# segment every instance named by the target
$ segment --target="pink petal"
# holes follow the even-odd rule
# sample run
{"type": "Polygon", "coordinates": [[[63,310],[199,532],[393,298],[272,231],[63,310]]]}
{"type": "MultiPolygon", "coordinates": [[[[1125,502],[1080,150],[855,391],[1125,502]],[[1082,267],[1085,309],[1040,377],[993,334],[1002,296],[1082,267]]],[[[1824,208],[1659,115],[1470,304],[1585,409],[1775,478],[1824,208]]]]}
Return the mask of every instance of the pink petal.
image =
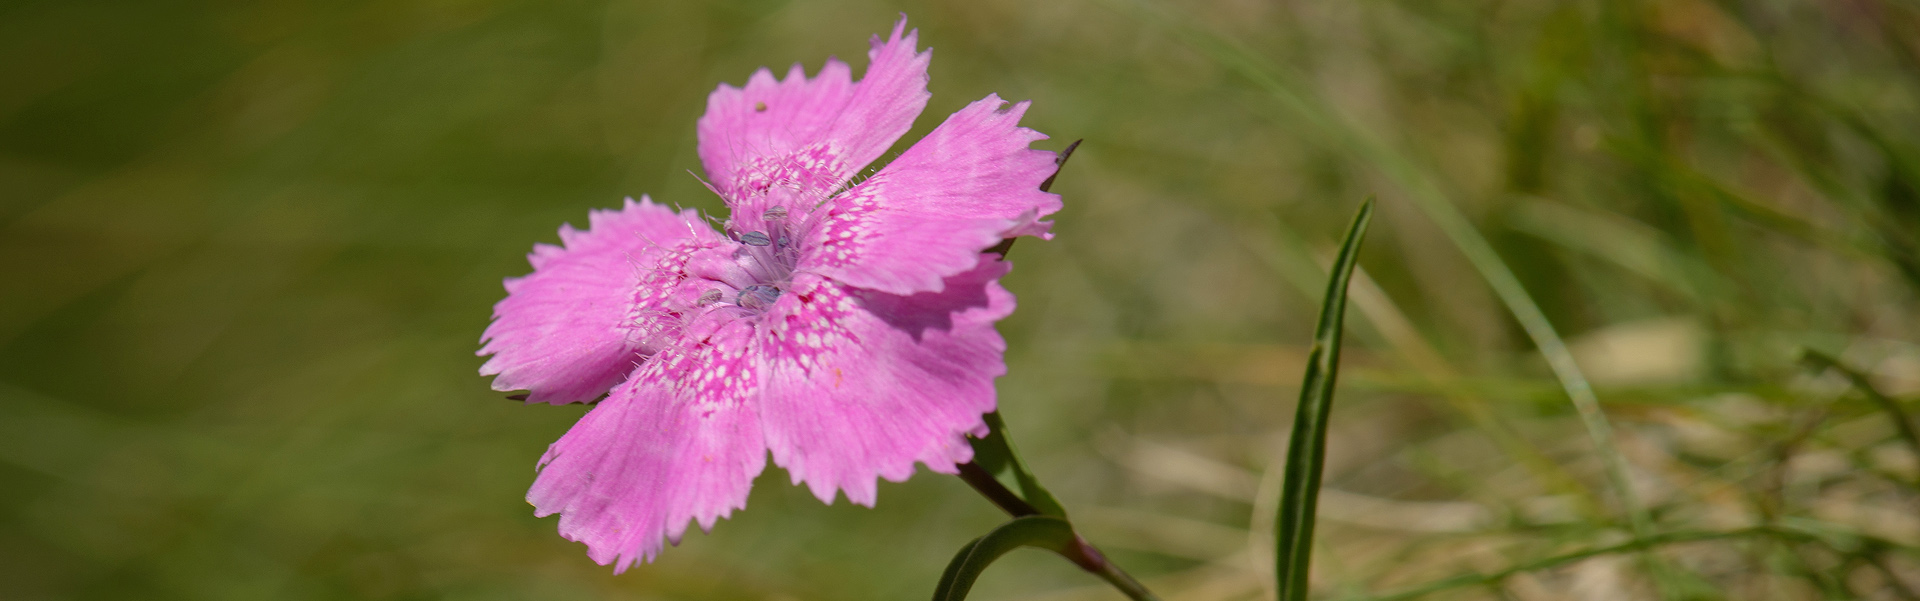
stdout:
{"type": "Polygon", "coordinates": [[[899,482],[911,475],[916,461],[939,473],[955,473],[957,464],[972,459],[966,433],[984,434],[981,416],[995,407],[994,379],[1005,373],[1004,342],[992,325],[1014,309],[1014,298],[995,281],[1009,270],[1008,264],[988,257],[973,270],[948,278],[942,291],[900,296],[856,289],[804,274],[791,293],[797,302],[783,302],[766,315],[767,383],[761,411],[767,442],[776,463],[788,469],[796,484],[804,481],[818,498],[831,504],[837,490],[843,490],[851,502],[871,506],[876,498],[876,476],[899,482]]]}
{"type": "Polygon", "coordinates": [[[816,204],[887,150],[907,130],[928,101],[927,72],[931,52],[916,52],[917,31],[906,31],[904,16],[884,43],[875,35],[869,52],[870,66],[860,82],[851,82],[849,66],[830,58],[815,78],[807,79],[801,66],[795,63],[783,80],[776,81],[768,69],[756,71],[742,89],[723,84],[709,96],[707,113],[698,121],[699,154],[713,183],[738,214],[744,201],[763,209],[780,204],[796,211],[816,204]],[[790,197],[760,203],[765,194],[790,197]]]}
{"type": "Polygon", "coordinates": [[[825,223],[814,231],[810,248],[799,269],[811,270],[851,286],[901,294],[940,290],[944,278],[973,268],[982,251],[1013,235],[1043,234],[1050,223],[1037,220],[1061,209],[1060,196],[1038,190],[1038,186],[1056,171],[1055,153],[1027,148],[1030,143],[1046,136],[1017,125],[1028,105],[1024,101],[1002,111],[1006,103],[993,94],[962,109],[879,172],[839,197],[825,223]]]}
{"type": "Polygon", "coordinates": [[[590,558],[603,565],[614,563],[616,574],[637,562],[651,561],[669,540],[677,544],[692,520],[705,530],[745,505],[752,479],[764,469],[766,457],[761,428],[750,397],[758,394],[759,374],[752,367],[752,325],[736,320],[707,337],[690,339],[688,346],[662,349],[548,449],[541,461],[539,474],[527,497],[539,517],[560,513],[559,532],[566,538],[587,544],[590,558]]]}
{"type": "Polygon", "coordinates": [[[494,306],[494,320],[484,332],[479,356],[493,355],[480,369],[480,375],[496,375],[492,388],[502,391],[529,390],[529,402],[563,403],[592,400],[605,392],[629,373],[644,351],[645,336],[635,328],[635,313],[642,305],[636,295],[642,280],[667,252],[701,230],[717,238],[692,210],[677,212],[644,198],[638,204],[629,198],[621,209],[591,211],[588,231],[579,231],[566,224],[559,232],[564,247],[538,244],[528,258],[535,271],[528,275],[504,280],[509,295],[494,306]]]}

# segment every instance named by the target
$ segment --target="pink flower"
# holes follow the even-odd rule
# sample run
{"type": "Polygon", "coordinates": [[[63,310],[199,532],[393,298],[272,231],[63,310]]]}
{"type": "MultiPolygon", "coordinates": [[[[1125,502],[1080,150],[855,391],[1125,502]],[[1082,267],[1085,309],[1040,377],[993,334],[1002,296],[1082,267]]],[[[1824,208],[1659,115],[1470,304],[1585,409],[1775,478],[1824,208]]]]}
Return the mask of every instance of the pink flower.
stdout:
{"type": "Polygon", "coordinates": [[[893,144],[926,106],[929,52],[919,52],[903,18],[886,41],[873,38],[867,75],[855,83],[846,64],[832,59],[810,80],[796,64],[781,81],[762,68],[742,88],[720,85],[698,123],[699,157],[731,214],[720,233],[690,210],[674,211],[647,199],[591,214],[587,231],[561,227],[562,246],[535,245],[530,275],[508,279],[479,353],[496,390],[528,390],[528,401],[559,404],[605,398],[547,451],[528,497],[540,516],[560,513],[559,533],[587,545],[593,560],[623,570],[637,561],[649,561],[696,520],[703,531],[745,504],[752,479],[764,469],[767,454],[825,503],[842,490],[853,503],[873,505],[878,477],[900,482],[920,463],[946,474],[972,458],[967,434],[985,434],[981,415],[995,409],[994,379],[1004,373],[1004,343],[992,325],[1014,309],[1014,297],[997,283],[1010,267],[986,250],[1008,236],[1049,234],[1042,218],[1060,209],[1060,198],[1037,188],[1055,170],[1054,153],[1027,147],[1046,136],[1017,125],[1028,104],[1008,104],[992,94],[964,108],[869,178],[854,178],[893,144]]]}

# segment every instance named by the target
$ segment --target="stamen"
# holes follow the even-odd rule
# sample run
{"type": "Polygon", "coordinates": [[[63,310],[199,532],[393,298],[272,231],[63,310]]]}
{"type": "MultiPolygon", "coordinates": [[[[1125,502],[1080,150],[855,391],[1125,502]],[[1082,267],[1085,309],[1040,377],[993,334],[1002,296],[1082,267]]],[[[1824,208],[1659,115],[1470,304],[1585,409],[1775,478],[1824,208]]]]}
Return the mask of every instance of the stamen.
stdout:
{"type": "Polygon", "coordinates": [[[777,300],[781,293],[780,288],[764,285],[752,285],[740,291],[736,302],[738,306],[749,309],[760,309],[771,305],[777,300]]]}
{"type": "Polygon", "coordinates": [[[770,221],[776,221],[784,219],[788,216],[788,210],[783,206],[774,206],[763,213],[763,219],[770,221]]]}
{"type": "Polygon", "coordinates": [[[740,236],[740,241],[745,244],[751,246],[762,247],[771,245],[772,241],[769,236],[765,233],[757,231],[751,231],[745,233],[740,236]]]}
{"type": "Polygon", "coordinates": [[[717,302],[722,298],[723,294],[719,289],[709,289],[700,296],[697,301],[697,306],[705,306],[717,302]]]}

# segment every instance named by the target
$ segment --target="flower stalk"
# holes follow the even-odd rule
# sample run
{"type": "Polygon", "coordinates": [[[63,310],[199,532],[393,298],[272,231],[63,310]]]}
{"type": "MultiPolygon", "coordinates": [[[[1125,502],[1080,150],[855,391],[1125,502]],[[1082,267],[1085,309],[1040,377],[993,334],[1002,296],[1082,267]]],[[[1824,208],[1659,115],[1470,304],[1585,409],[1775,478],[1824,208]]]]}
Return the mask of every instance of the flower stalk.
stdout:
{"type": "MultiPolygon", "coordinates": [[[[1109,559],[1092,544],[1076,533],[1071,544],[1057,552],[1084,570],[1099,577],[1134,601],[1159,601],[1158,597],[1109,559]]],[[[1004,485],[985,469],[972,461],[959,465],[959,477],[991,502],[1014,518],[1042,515],[1040,511],[1004,485]]]]}

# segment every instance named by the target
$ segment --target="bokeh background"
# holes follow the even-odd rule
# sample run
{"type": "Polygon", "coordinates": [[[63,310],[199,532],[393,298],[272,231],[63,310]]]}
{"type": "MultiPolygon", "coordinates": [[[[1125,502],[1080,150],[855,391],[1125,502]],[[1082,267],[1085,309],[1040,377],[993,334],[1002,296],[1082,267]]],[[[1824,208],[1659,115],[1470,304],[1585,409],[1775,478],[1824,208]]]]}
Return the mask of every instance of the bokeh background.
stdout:
{"type": "MultiPolygon", "coordinates": [[[[505,277],[524,274],[529,246],[631,194],[721,212],[698,180],[693,127],[710,89],[760,68],[842,56],[862,72],[867,38],[906,12],[933,49],[932,104],[899,148],[966,103],[990,93],[1035,101],[1025,123],[1055,137],[1040,148],[1086,139],[1054,189],[1067,199],[1053,241],[1018,244],[1002,405],[1015,439],[1090,537],[1170,600],[1262,599],[1277,465],[1332,245],[1362,197],[1381,202],[1356,288],[1314,574],[1316,595],[1356,599],[1634,540],[1626,510],[1559,381],[1517,318],[1532,305],[1569,345],[1616,429],[1614,445],[1654,535],[1723,537],[1549,565],[1437,593],[1435,599],[1913,599],[1920,586],[1920,464],[1893,414],[1920,412],[1920,6],[1908,0],[1033,1],[889,2],[390,0],[378,2],[10,0],[0,14],[0,599],[893,599],[926,597],[955,549],[1004,519],[956,479],[927,473],[881,488],[879,507],[825,506],[769,468],[744,512],[618,578],[523,503],[536,459],[585,409],[521,405],[489,390],[473,354],[505,277]],[[1832,355],[1862,378],[1799,361],[1804,348],[1832,355]],[[1495,292],[1506,269],[1526,298],[1495,292]]],[[[1019,551],[985,574],[977,599],[1118,599],[1091,577],[1043,551],[1019,551]]]]}

